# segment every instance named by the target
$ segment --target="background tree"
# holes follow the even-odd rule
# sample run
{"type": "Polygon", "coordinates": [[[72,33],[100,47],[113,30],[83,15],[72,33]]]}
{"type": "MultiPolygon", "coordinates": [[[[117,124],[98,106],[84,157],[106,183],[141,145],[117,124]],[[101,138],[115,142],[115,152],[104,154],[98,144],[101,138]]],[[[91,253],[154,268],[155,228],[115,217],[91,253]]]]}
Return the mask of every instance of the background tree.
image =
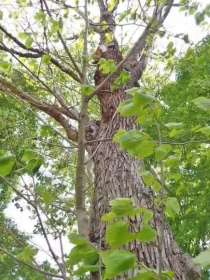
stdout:
{"type": "MultiPolygon", "coordinates": [[[[136,87],[148,62],[149,54],[156,35],[165,33],[163,23],[173,6],[180,6],[185,11],[195,15],[197,23],[203,22],[209,7],[200,12],[196,3],[190,5],[183,0],[178,4],[173,1],[145,1],[145,3],[110,1],[75,2],[74,7],[65,1],[24,1],[3,5],[3,12],[8,11],[9,18],[5,18],[6,25],[15,27],[8,30],[3,21],[0,26],[1,34],[0,48],[3,52],[0,66],[5,73],[0,77],[1,91],[8,96],[11,96],[38,110],[36,116],[37,135],[33,139],[34,149],[24,149],[16,160],[15,172],[20,176],[18,182],[16,177],[5,179],[4,176],[14,160],[5,154],[3,160],[7,170],[1,173],[2,178],[16,193],[20,197],[26,200],[37,221],[37,231],[44,235],[51,255],[56,265],[58,278],[67,279],[68,268],[66,265],[62,242],[62,235],[71,230],[76,216],[79,234],[90,240],[98,248],[106,250],[107,246],[104,241],[106,223],[101,221],[101,216],[110,210],[109,201],[117,197],[132,197],[138,204],[155,212],[151,224],[157,231],[158,237],[155,243],[130,242],[126,248],[135,254],[139,262],[153,268],[158,268],[160,279],[163,270],[174,270],[177,279],[197,279],[199,274],[189,257],[180,250],[174,241],[168,225],[164,220],[164,204],[153,205],[154,194],[144,183],[138,172],[141,167],[145,146],[141,146],[137,154],[139,158],[132,158],[115,143],[111,141],[115,133],[120,129],[129,130],[135,128],[135,117],[127,117],[119,115],[117,108],[122,100],[129,106],[129,96],[125,90],[136,87]],[[117,31],[128,23],[142,26],[133,45],[128,47],[118,40],[117,31]],[[61,262],[57,257],[48,239],[48,232],[60,239],[61,249],[61,262]],[[94,164],[94,190],[89,186],[92,182],[90,164],[92,160],[94,164]],[[74,164],[77,159],[75,183],[69,166],[74,164]],[[89,202],[92,192],[90,215],[85,207],[89,202]],[[26,183],[24,173],[29,174],[33,179],[26,183]],[[95,9],[100,16],[95,16],[88,11],[95,9]],[[47,149],[36,152],[41,144],[47,149]],[[47,217],[47,222],[43,220],[40,211],[47,217]],[[19,77],[13,74],[15,70],[19,72],[19,77]],[[43,174],[44,165],[49,166],[43,174]],[[95,39],[97,34],[100,42],[95,39]],[[75,201],[76,208],[72,209],[75,201]],[[74,29],[76,20],[78,24],[74,29]]],[[[131,231],[139,230],[141,223],[140,214],[130,219],[131,231]]],[[[122,278],[135,275],[138,271],[134,270],[124,274],[122,278]]],[[[93,273],[91,277],[99,279],[100,273],[93,273]]],[[[88,268],[94,272],[96,268],[88,268]]],[[[151,142],[149,148],[153,150],[151,142]]],[[[133,108],[134,114],[137,108],[133,108]]],[[[34,254],[33,249],[30,254],[34,254]]]]}

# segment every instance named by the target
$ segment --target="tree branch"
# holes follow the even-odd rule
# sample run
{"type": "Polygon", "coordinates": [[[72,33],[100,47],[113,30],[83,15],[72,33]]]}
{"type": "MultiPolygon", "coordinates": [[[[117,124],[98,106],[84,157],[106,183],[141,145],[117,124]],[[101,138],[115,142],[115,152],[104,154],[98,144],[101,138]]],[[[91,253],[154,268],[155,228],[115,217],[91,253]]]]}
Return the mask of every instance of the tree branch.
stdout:
{"type": "MultiPolygon", "coordinates": [[[[9,89],[11,93],[25,101],[26,101],[34,107],[44,112],[50,116],[59,123],[61,124],[61,125],[64,129],[69,139],[73,141],[77,142],[78,138],[78,132],[71,126],[67,120],[55,107],[48,104],[46,104],[40,101],[34,97],[26,93],[21,89],[17,87],[11,82],[7,81],[4,77],[0,76],[0,84],[7,89],[9,89]]],[[[3,87],[0,89],[4,91],[3,87]]]]}
{"type": "MultiPolygon", "coordinates": [[[[58,37],[60,40],[70,60],[71,61],[80,77],[81,79],[82,77],[82,73],[73,57],[66,44],[59,30],[57,32],[58,37]]],[[[46,1],[44,0],[42,0],[46,8],[47,13],[52,19],[52,15],[49,9],[46,1]]]]}
{"type": "Polygon", "coordinates": [[[24,261],[17,258],[12,254],[8,252],[4,249],[1,247],[0,246],[0,251],[5,254],[7,255],[16,261],[25,265],[29,267],[30,268],[34,269],[34,270],[39,272],[45,275],[50,276],[56,278],[64,279],[63,278],[63,276],[61,275],[57,275],[47,272],[36,267],[32,265],[25,262],[24,261]]]}

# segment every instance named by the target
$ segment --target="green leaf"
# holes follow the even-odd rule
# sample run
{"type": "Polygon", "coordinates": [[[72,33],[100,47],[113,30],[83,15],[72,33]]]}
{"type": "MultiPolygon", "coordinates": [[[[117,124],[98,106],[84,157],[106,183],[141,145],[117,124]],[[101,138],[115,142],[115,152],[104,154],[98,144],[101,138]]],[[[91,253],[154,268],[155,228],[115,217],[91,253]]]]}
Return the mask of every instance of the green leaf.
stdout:
{"type": "Polygon", "coordinates": [[[57,32],[59,30],[60,26],[59,21],[53,20],[51,17],[50,21],[51,23],[51,27],[50,32],[53,34],[57,32]]]}
{"type": "Polygon", "coordinates": [[[86,263],[84,264],[92,265],[96,264],[99,258],[97,250],[89,245],[90,244],[82,244],[74,247],[71,251],[69,255],[69,264],[71,265],[75,265],[79,263],[80,261],[84,261],[86,263]]]}
{"type": "Polygon", "coordinates": [[[111,247],[115,248],[120,247],[131,241],[133,238],[133,234],[131,234],[128,230],[128,224],[127,222],[123,220],[118,220],[120,221],[113,222],[108,225],[106,229],[106,243],[108,243],[111,247]]]}
{"type": "Polygon", "coordinates": [[[117,68],[116,64],[114,60],[107,60],[103,58],[101,58],[98,63],[99,65],[99,70],[101,70],[103,74],[107,74],[111,73],[116,72],[117,68]]]}
{"type": "Polygon", "coordinates": [[[154,149],[155,145],[152,141],[144,140],[140,142],[138,146],[138,151],[137,155],[139,159],[143,159],[153,154],[154,153],[154,149]]]}
{"type": "Polygon", "coordinates": [[[169,217],[174,218],[177,213],[178,215],[180,211],[180,207],[178,201],[175,197],[169,197],[167,198],[166,199],[165,203],[166,213],[167,213],[169,217]]]}
{"type": "Polygon", "coordinates": [[[45,12],[39,11],[35,14],[34,18],[37,22],[42,21],[42,23],[45,23],[46,19],[46,14],[44,13],[45,12]]]}
{"type": "Polygon", "coordinates": [[[157,236],[157,234],[156,230],[155,230],[148,225],[143,225],[140,230],[140,232],[141,233],[137,234],[137,239],[141,242],[150,242],[155,240],[157,236]]]}
{"type": "Polygon", "coordinates": [[[54,132],[51,126],[49,125],[43,125],[39,128],[41,129],[40,134],[42,137],[48,136],[52,136],[54,133],[54,132]]]}
{"type": "Polygon", "coordinates": [[[87,242],[87,240],[82,236],[78,234],[74,233],[70,233],[69,235],[69,239],[72,244],[79,245],[86,244],[87,242]]]}
{"type": "Polygon", "coordinates": [[[46,187],[43,185],[38,185],[34,187],[34,191],[35,193],[40,195],[41,194],[46,191],[46,187]]]}
{"type": "Polygon", "coordinates": [[[19,34],[18,32],[18,37],[23,40],[25,40],[31,35],[28,33],[24,32],[20,32],[19,34]]]}
{"type": "Polygon", "coordinates": [[[49,55],[43,55],[42,58],[42,62],[46,64],[48,64],[50,62],[51,58],[51,56],[49,55]]]}
{"type": "Polygon", "coordinates": [[[170,129],[179,128],[183,126],[183,123],[168,123],[164,125],[166,126],[166,127],[170,129]]]}
{"type": "Polygon", "coordinates": [[[153,216],[153,212],[150,210],[145,210],[144,214],[143,212],[143,216],[142,220],[144,224],[145,224],[152,220],[153,216]]]}
{"type": "Polygon", "coordinates": [[[210,249],[206,249],[208,250],[201,252],[198,256],[193,259],[194,263],[199,266],[203,268],[204,269],[210,269],[210,249]]]}
{"type": "Polygon", "coordinates": [[[88,272],[95,272],[99,270],[99,266],[98,264],[92,265],[85,265],[83,264],[82,266],[77,269],[77,270],[73,272],[73,275],[79,275],[77,276],[82,275],[83,275],[88,272]]]}
{"type": "Polygon", "coordinates": [[[30,246],[27,246],[24,250],[24,251],[17,255],[18,258],[26,262],[31,261],[31,258],[35,256],[37,253],[37,249],[34,248],[30,246]]]}
{"type": "Polygon", "coordinates": [[[133,210],[133,208],[132,204],[133,200],[130,198],[117,198],[115,199],[110,201],[109,203],[112,208],[111,207],[113,214],[114,212],[117,216],[121,216],[129,214],[129,212],[133,210]]]}
{"type": "Polygon", "coordinates": [[[32,159],[35,159],[40,156],[39,155],[36,151],[35,153],[35,151],[26,149],[25,151],[24,149],[24,152],[21,158],[22,161],[28,161],[32,159]]]}
{"type": "Polygon", "coordinates": [[[101,258],[104,264],[105,264],[105,268],[104,279],[108,279],[116,276],[121,274],[126,271],[134,267],[134,266],[136,259],[135,255],[127,251],[123,250],[108,250],[106,251],[101,253],[101,258]]]}
{"type": "Polygon", "coordinates": [[[13,167],[14,163],[13,156],[9,155],[10,156],[1,156],[0,159],[0,176],[2,176],[3,177],[8,175],[11,171],[13,167]]]}
{"type": "Polygon", "coordinates": [[[128,279],[131,280],[155,280],[159,279],[157,278],[157,274],[152,271],[152,270],[150,271],[149,267],[147,270],[143,268],[139,271],[138,275],[135,276],[131,278],[128,279]]]}
{"type": "Polygon", "coordinates": [[[11,63],[10,63],[7,61],[0,61],[0,69],[4,70],[3,71],[7,70],[11,67],[11,63]]]}
{"type": "Polygon", "coordinates": [[[83,85],[81,86],[82,90],[82,94],[86,95],[90,95],[91,94],[95,91],[95,88],[93,86],[89,85],[83,85]]]}
{"type": "Polygon", "coordinates": [[[142,107],[146,105],[151,104],[155,98],[155,97],[145,91],[141,89],[139,89],[134,93],[133,100],[134,104],[139,106],[142,107]]]}
{"type": "Polygon", "coordinates": [[[40,194],[42,197],[44,202],[48,207],[52,202],[52,195],[48,192],[50,191],[45,191],[40,194]]]}
{"type": "Polygon", "coordinates": [[[210,110],[210,99],[209,99],[205,97],[199,97],[191,101],[197,106],[197,107],[203,110],[208,111],[210,110]]]}
{"type": "Polygon", "coordinates": [[[39,169],[43,163],[44,162],[43,158],[36,158],[29,160],[26,165],[25,167],[30,171],[33,171],[31,172],[36,173],[39,169]]]}
{"type": "Polygon", "coordinates": [[[117,109],[118,113],[119,111],[121,115],[126,117],[128,116],[132,116],[137,114],[142,110],[139,106],[134,104],[133,99],[128,99],[120,103],[117,109]]]}
{"type": "Polygon", "coordinates": [[[160,161],[164,159],[167,155],[168,154],[166,150],[160,147],[157,147],[155,150],[155,161],[160,161]]]}
{"type": "Polygon", "coordinates": [[[25,45],[27,49],[29,49],[34,41],[32,37],[28,37],[26,41],[25,40],[25,45]]]}
{"type": "Polygon", "coordinates": [[[102,216],[101,220],[104,221],[110,221],[117,217],[116,213],[112,212],[110,212],[102,216]]]}

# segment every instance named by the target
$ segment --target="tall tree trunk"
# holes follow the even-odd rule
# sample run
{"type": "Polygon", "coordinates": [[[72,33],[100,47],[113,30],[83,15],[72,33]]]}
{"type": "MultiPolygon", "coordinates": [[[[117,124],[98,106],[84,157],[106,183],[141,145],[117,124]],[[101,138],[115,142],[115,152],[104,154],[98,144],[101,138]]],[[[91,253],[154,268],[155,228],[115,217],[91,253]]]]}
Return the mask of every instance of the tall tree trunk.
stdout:
{"type": "MultiPolygon", "coordinates": [[[[138,172],[141,168],[142,162],[135,158],[131,157],[124,151],[120,150],[119,145],[109,140],[119,128],[129,130],[135,128],[135,118],[125,118],[119,115],[116,111],[118,104],[127,97],[122,87],[115,92],[111,92],[110,85],[114,81],[114,77],[110,82],[106,84],[98,94],[99,101],[100,101],[102,117],[96,138],[104,140],[100,142],[93,142],[92,146],[94,166],[95,166],[95,186],[90,224],[90,240],[96,244],[102,249],[107,248],[104,240],[106,224],[101,221],[101,216],[110,210],[109,201],[118,197],[125,197],[132,198],[142,207],[152,208],[152,204],[154,197],[153,193],[144,183],[138,172]]],[[[175,272],[176,280],[191,280],[199,278],[199,273],[197,269],[193,264],[188,255],[183,253],[178,247],[174,240],[171,232],[167,223],[165,221],[164,228],[164,242],[162,250],[162,261],[164,270],[171,270],[175,272]]],[[[138,260],[143,263],[152,268],[158,268],[159,259],[157,246],[152,244],[142,243],[135,241],[127,245],[127,249],[136,254],[138,260]]],[[[113,59],[118,63],[122,58],[116,43],[110,46],[107,51],[103,53],[103,57],[113,59]]],[[[156,208],[154,210],[154,218],[151,225],[156,229],[159,235],[161,231],[160,209],[156,208]]],[[[96,85],[101,84],[106,77],[97,69],[95,76],[95,81],[96,85]]],[[[132,223],[138,228],[142,225],[139,215],[132,219],[132,223]]],[[[135,274],[135,270],[130,272],[118,278],[125,279],[135,274]]],[[[128,87],[134,86],[136,82],[132,76],[128,87]]],[[[92,279],[99,279],[98,273],[92,275],[92,279]]]]}

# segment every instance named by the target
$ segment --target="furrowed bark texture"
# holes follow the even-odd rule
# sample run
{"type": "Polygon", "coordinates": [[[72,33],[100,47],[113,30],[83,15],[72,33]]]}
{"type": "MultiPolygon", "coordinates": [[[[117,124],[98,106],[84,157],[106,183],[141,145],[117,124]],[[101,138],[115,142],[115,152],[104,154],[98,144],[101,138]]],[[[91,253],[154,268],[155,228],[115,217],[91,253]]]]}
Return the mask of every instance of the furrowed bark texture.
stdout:
{"type": "MultiPolygon", "coordinates": [[[[126,197],[133,198],[136,203],[141,207],[146,207],[154,211],[154,218],[151,225],[160,233],[161,232],[160,209],[157,208],[153,209],[152,204],[154,196],[151,190],[145,186],[142,179],[138,174],[142,163],[137,158],[132,158],[124,151],[120,150],[118,144],[108,141],[103,141],[99,142],[94,142],[91,148],[93,153],[93,159],[95,167],[95,189],[92,204],[92,210],[90,222],[90,241],[97,244],[98,248],[105,249],[107,248],[104,240],[106,224],[101,221],[101,216],[110,210],[109,201],[118,197],[126,197]]],[[[118,104],[127,97],[122,88],[114,92],[110,92],[110,84],[114,81],[114,77],[110,82],[106,84],[98,94],[98,98],[101,106],[102,118],[98,130],[97,139],[102,139],[111,138],[119,128],[129,130],[135,128],[135,119],[121,117],[116,111],[118,104]]],[[[164,243],[162,251],[163,258],[163,270],[171,270],[175,272],[175,279],[180,280],[194,280],[199,278],[199,271],[193,264],[189,256],[180,250],[174,240],[171,232],[167,223],[164,224],[164,243]]],[[[138,260],[143,263],[152,268],[158,268],[158,248],[153,244],[140,243],[136,241],[128,244],[126,249],[136,254],[138,260]]],[[[107,48],[106,53],[103,53],[103,57],[113,59],[118,63],[122,59],[116,42],[107,48]]],[[[95,82],[97,86],[104,80],[105,76],[98,69],[95,74],[95,82]]],[[[140,217],[137,216],[131,220],[135,230],[139,229],[141,225],[140,217]]],[[[136,274],[136,271],[131,271],[119,277],[117,279],[126,279],[136,274]]],[[[96,273],[91,276],[94,279],[100,279],[100,275],[96,273]]],[[[134,86],[136,81],[132,79],[133,85],[129,82],[129,87],[134,86]]]]}

